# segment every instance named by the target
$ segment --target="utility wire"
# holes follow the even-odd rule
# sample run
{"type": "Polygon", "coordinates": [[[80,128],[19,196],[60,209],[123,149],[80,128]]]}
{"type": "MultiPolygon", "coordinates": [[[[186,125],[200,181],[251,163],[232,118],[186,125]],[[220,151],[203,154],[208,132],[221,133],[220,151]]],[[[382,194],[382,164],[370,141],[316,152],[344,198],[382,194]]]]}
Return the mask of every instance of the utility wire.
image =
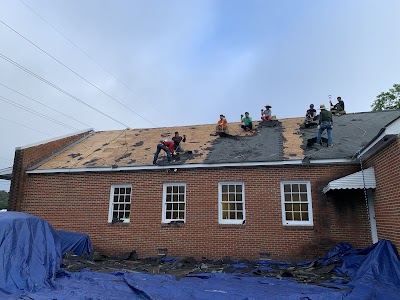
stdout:
{"type": "Polygon", "coordinates": [[[82,100],[59,87],[33,72],[14,61],[9,58],[6,56],[0,53],[0,57],[10,63],[36,78],[47,84],[57,90],[69,97],[99,113],[127,128],[129,128],[129,126],[121,122],[96,108],[82,100]]]}
{"type": "Polygon", "coordinates": [[[67,117],[88,127],[92,128],[94,126],[91,126],[83,122],[79,121],[79,120],[64,113],[49,106],[37,100],[26,95],[1,83],[0,84],[0,85],[20,95],[37,103],[62,115],[67,117]]]}
{"type": "Polygon", "coordinates": [[[52,118],[38,112],[34,110],[22,105],[15,102],[0,95],[0,101],[2,101],[12,105],[28,112],[34,114],[52,122],[72,130],[78,130],[78,129],[69,125],[52,118]]]}
{"type": "Polygon", "coordinates": [[[43,49],[24,36],[7,24],[4,21],[0,20],[0,24],[1,23],[18,35],[22,38],[41,51],[57,62],[65,68],[96,89],[128,110],[137,116],[148,122],[156,127],[160,127],[154,123],[136,112],[123,103],[106,92],[99,87],[88,80],[69,67],[59,60],[43,49]]]}
{"type": "MultiPolygon", "coordinates": [[[[150,102],[140,96],[132,89],[118,78],[106,68],[98,62],[93,58],[86,52],[75,43],[46,20],[29,6],[24,2],[21,0],[19,1],[23,4],[31,11],[49,26],[74,46],[80,51],[97,65],[111,76],[130,91],[143,103],[149,104],[150,102]]],[[[151,107],[159,112],[161,112],[155,107],[150,105],[151,107]]]]}
{"type": "Polygon", "coordinates": [[[53,137],[55,137],[47,133],[43,132],[39,130],[37,130],[27,126],[13,121],[2,117],[0,115],[0,119],[2,119],[14,124],[19,125],[25,128],[35,131],[48,136],[53,137]]]}

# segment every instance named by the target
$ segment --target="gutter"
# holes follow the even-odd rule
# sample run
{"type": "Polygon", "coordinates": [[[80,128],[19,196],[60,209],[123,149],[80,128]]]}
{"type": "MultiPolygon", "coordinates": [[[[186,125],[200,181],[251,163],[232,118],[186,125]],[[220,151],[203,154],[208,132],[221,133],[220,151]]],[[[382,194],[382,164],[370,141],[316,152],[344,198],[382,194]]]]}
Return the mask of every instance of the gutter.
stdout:
{"type": "Polygon", "coordinates": [[[173,164],[162,166],[157,165],[120,167],[116,166],[84,168],[67,168],[45,169],[40,169],[30,170],[25,173],[29,174],[39,174],[62,173],[71,173],[94,172],[110,172],[133,171],[154,170],[177,169],[187,169],[210,168],[239,167],[247,167],[270,166],[279,166],[296,165],[301,166],[335,164],[359,164],[351,159],[323,159],[319,160],[311,160],[305,164],[302,160],[293,160],[269,162],[255,162],[233,163],[204,164],[173,164]]]}

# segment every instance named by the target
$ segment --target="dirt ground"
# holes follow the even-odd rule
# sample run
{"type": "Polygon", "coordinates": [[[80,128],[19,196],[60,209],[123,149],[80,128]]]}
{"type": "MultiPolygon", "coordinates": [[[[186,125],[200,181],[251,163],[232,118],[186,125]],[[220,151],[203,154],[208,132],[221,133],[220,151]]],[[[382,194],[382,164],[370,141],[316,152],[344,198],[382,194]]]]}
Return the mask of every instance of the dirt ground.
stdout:
{"type": "Polygon", "coordinates": [[[268,277],[280,279],[287,278],[291,278],[300,283],[317,285],[329,287],[329,282],[339,282],[344,284],[350,282],[348,277],[335,275],[333,271],[336,265],[341,265],[340,261],[333,262],[325,266],[316,261],[301,265],[293,263],[288,263],[269,261],[263,261],[233,260],[226,258],[217,261],[205,259],[199,260],[189,257],[181,260],[177,260],[163,257],[147,258],[138,259],[136,253],[132,253],[124,257],[116,257],[112,258],[95,254],[93,258],[89,259],[69,254],[65,255],[62,266],[63,269],[70,272],[77,272],[84,269],[89,269],[94,272],[107,273],[120,271],[134,273],[163,274],[169,274],[175,276],[177,281],[189,274],[206,273],[232,273],[250,276],[268,277]]]}

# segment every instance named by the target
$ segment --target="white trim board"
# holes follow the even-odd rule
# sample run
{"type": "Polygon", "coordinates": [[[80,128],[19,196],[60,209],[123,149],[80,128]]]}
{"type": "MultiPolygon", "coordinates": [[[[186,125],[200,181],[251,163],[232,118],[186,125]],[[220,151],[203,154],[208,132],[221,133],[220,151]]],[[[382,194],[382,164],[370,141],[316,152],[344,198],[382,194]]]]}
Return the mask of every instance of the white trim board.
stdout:
{"type": "Polygon", "coordinates": [[[38,174],[61,173],[70,173],[93,172],[110,172],[133,171],[149,170],[176,169],[176,170],[183,169],[206,168],[238,167],[247,167],[270,166],[300,165],[307,166],[307,165],[346,164],[357,164],[359,163],[350,159],[327,159],[325,160],[312,160],[308,163],[305,163],[301,160],[275,161],[276,162],[257,162],[235,163],[204,164],[184,164],[176,165],[172,164],[163,166],[152,165],[146,166],[112,167],[110,165],[109,167],[87,168],[78,168],[70,169],[66,168],[50,169],[38,169],[32,170],[25,172],[28,174],[38,174]]]}

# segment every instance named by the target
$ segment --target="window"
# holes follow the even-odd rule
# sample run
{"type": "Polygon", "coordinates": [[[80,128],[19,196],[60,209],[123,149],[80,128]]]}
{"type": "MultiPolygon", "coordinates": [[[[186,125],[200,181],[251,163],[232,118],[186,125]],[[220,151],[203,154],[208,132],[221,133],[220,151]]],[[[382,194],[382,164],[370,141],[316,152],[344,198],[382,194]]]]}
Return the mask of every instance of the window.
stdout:
{"type": "Polygon", "coordinates": [[[282,212],[282,221],[284,225],[306,225],[313,226],[312,208],[311,191],[310,182],[300,181],[289,181],[287,182],[281,182],[281,190],[282,212]]]}
{"type": "Polygon", "coordinates": [[[181,221],[185,222],[186,214],[185,212],[186,208],[186,183],[165,183],[163,187],[163,197],[162,220],[163,223],[169,223],[172,221],[181,221]]]}
{"type": "Polygon", "coordinates": [[[245,219],[244,194],[244,182],[219,182],[219,224],[242,224],[245,219]]]}
{"type": "Polygon", "coordinates": [[[111,185],[109,213],[108,222],[111,223],[123,221],[124,222],[130,222],[131,199],[132,185],[111,185]]]}

